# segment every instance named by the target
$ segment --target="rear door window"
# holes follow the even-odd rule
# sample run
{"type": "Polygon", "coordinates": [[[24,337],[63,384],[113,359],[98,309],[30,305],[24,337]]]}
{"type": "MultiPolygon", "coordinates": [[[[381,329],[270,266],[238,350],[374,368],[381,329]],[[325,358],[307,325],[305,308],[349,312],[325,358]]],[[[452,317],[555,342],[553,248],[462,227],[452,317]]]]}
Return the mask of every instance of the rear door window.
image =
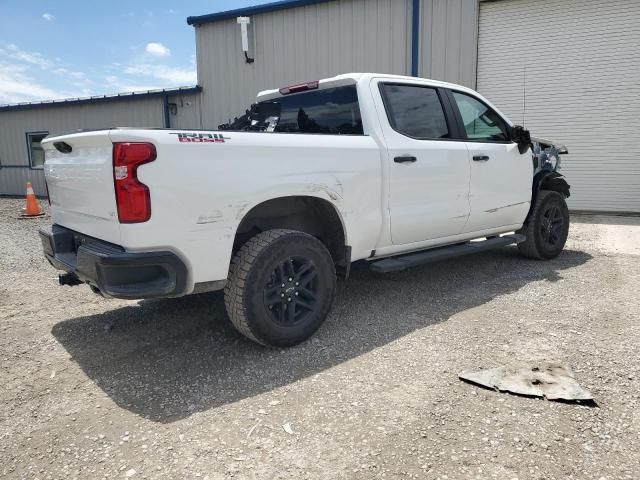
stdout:
{"type": "Polygon", "coordinates": [[[381,90],[388,119],[393,129],[402,134],[412,138],[424,140],[431,139],[449,139],[450,135],[444,111],[438,93],[435,88],[404,84],[381,84],[381,90]]]}
{"type": "Polygon", "coordinates": [[[261,112],[261,122],[273,125],[272,131],[287,133],[344,134],[363,135],[363,127],[355,85],[345,86],[312,91],[279,97],[275,99],[259,103],[258,108],[261,112]]]}

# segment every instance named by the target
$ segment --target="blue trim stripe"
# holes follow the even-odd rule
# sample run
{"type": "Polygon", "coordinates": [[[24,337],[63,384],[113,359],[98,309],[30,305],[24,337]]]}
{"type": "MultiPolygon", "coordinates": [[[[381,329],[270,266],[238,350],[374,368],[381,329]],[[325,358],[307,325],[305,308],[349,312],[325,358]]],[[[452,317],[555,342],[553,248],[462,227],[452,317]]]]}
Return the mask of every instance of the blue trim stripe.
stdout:
{"type": "Polygon", "coordinates": [[[420,41],[420,0],[413,0],[412,7],[412,33],[411,56],[411,76],[418,77],[420,41]]]}
{"type": "Polygon", "coordinates": [[[165,95],[163,98],[164,124],[164,128],[171,128],[170,123],[170,119],[169,100],[169,96],[165,95]]]}
{"type": "Polygon", "coordinates": [[[84,98],[68,99],[5,105],[0,105],[0,112],[28,109],[34,109],[50,107],[57,107],[84,104],[94,104],[111,102],[115,101],[132,100],[141,98],[166,97],[173,95],[184,94],[198,93],[202,91],[202,86],[194,86],[192,87],[183,87],[172,89],[153,90],[144,92],[138,92],[122,93],[115,95],[109,95],[89,97],[84,98]]]}
{"type": "Polygon", "coordinates": [[[231,19],[241,16],[248,16],[299,7],[329,2],[335,0],[284,0],[276,2],[226,11],[198,16],[188,16],[187,23],[194,26],[207,23],[231,19]]]}

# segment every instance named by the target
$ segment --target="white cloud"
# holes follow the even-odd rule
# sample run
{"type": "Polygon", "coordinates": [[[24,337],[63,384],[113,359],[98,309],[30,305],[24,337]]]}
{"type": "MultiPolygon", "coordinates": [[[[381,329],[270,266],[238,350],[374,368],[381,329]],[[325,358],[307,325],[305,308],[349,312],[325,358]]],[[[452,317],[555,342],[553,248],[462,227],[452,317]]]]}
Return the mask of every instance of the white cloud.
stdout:
{"type": "Polygon", "coordinates": [[[9,44],[3,47],[0,47],[0,55],[12,59],[38,66],[39,67],[44,70],[48,69],[52,66],[52,62],[49,60],[44,58],[40,53],[34,52],[29,52],[21,49],[13,44],[9,44]]]}
{"type": "Polygon", "coordinates": [[[129,78],[124,78],[114,75],[107,75],[105,78],[107,88],[109,89],[110,93],[122,93],[152,90],[157,89],[162,87],[156,84],[150,83],[145,83],[133,81],[129,78]]]}
{"type": "Polygon", "coordinates": [[[26,74],[27,67],[11,64],[4,64],[0,63],[0,104],[56,99],[70,97],[71,95],[67,92],[59,92],[39,84],[26,74]]]}
{"type": "MultiPolygon", "coordinates": [[[[67,63],[62,59],[50,59],[37,52],[23,50],[14,44],[0,43],[0,104],[70,98],[100,94],[150,90],[196,84],[197,80],[195,61],[193,56],[186,65],[171,66],[166,64],[165,59],[148,53],[132,57],[123,62],[107,64],[89,72],[84,72],[67,63]]],[[[170,51],[160,43],[152,44],[161,47],[158,51],[170,51]]]]}
{"type": "Polygon", "coordinates": [[[197,74],[195,68],[177,68],[159,64],[139,64],[125,68],[124,73],[130,75],[151,77],[164,83],[173,86],[185,85],[190,84],[195,84],[197,80],[197,74]]]}
{"type": "Polygon", "coordinates": [[[12,103],[58,99],[91,95],[93,83],[84,72],[70,69],[60,65],[60,61],[53,62],[37,52],[26,51],[13,44],[0,45],[0,103],[12,103]],[[56,77],[63,80],[64,90],[59,90],[45,86],[56,77]]]}
{"type": "Polygon", "coordinates": [[[72,71],[66,68],[61,67],[51,69],[53,73],[78,80],[90,82],[90,81],[85,73],[80,71],[72,71]]]}
{"type": "Polygon", "coordinates": [[[145,52],[151,55],[159,57],[167,57],[171,54],[169,49],[161,43],[156,42],[152,42],[147,44],[145,48],[145,52]]]}
{"type": "Polygon", "coordinates": [[[55,18],[55,16],[49,13],[44,13],[42,16],[43,19],[50,22],[54,20],[55,18]]]}

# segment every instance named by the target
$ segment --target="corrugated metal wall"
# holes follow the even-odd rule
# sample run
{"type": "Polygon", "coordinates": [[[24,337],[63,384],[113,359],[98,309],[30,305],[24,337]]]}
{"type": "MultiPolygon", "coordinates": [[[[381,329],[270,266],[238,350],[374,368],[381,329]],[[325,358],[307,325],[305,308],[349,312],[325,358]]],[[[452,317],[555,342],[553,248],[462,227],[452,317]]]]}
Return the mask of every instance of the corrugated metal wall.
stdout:
{"type": "Polygon", "coordinates": [[[170,127],[177,129],[202,129],[202,104],[201,96],[198,92],[197,94],[182,95],[169,97],[170,109],[170,127]],[[175,104],[175,110],[173,106],[175,104]]]}
{"type": "Polygon", "coordinates": [[[570,154],[563,158],[562,169],[572,187],[569,207],[576,210],[627,212],[640,212],[640,163],[637,152],[640,106],[640,0],[623,0],[612,2],[601,0],[504,0],[481,3],[478,69],[478,90],[486,95],[516,123],[525,123],[532,134],[553,139],[567,145],[570,154]]]}
{"type": "Polygon", "coordinates": [[[451,82],[475,88],[476,76],[478,4],[478,0],[421,0],[420,15],[420,51],[419,76],[451,82]]]}
{"type": "Polygon", "coordinates": [[[255,58],[254,64],[246,64],[241,47],[240,29],[235,19],[204,24],[196,27],[198,82],[202,86],[203,128],[213,128],[240,113],[253,102],[258,91],[297,82],[327,77],[346,72],[372,72],[409,74],[411,70],[411,0],[343,0],[255,15],[251,17],[250,34],[250,55],[255,58]]]}
{"type": "Polygon", "coordinates": [[[40,196],[44,196],[46,191],[44,180],[43,169],[17,168],[8,168],[4,167],[0,169],[0,195],[24,195],[26,182],[32,182],[35,194],[40,196]]]}
{"type": "Polygon", "coordinates": [[[75,105],[7,111],[0,111],[0,194],[11,195],[23,195],[26,181],[32,181],[36,194],[43,196],[46,192],[42,170],[29,168],[26,133],[44,131],[51,133],[59,133],[82,129],[95,129],[121,126],[162,127],[164,112],[162,98],[154,98],[120,101],[109,103],[75,105]]]}

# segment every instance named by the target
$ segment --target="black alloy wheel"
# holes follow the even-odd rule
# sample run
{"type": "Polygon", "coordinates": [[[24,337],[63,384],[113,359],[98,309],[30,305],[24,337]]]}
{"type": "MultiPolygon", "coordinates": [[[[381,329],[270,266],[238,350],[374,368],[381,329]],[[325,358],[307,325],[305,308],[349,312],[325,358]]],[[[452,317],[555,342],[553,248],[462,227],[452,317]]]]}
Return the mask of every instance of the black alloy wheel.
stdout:
{"type": "Polygon", "coordinates": [[[310,316],[315,314],[318,309],[318,291],[319,287],[318,272],[312,259],[300,257],[291,257],[279,264],[272,272],[264,289],[264,304],[273,321],[282,326],[291,326],[299,322],[303,322],[310,316]]]}
{"type": "Polygon", "coordinates": [[[526,240],[518,245],[519,252],[526,257],[534,259],[551,259],[556,257],[562,252],[568,236],[570,220],[569,213],[565,198],[561,193],[555,191],[543,190],[537,194],[533,208],[521,229],[516,233],[525,234],[526,240]]]}
{"type": "Polygon", "coordinates": [[[232,260],[225,292],[225,304],[231,322],[238,331],[250,339],[260,344],[281,347],[292,346],[309,338],[325,320],[331,308],[335,294],[336,284],[335,266],[331,254],[320,240],[304,232],[284,229],[275,229],[262,232],[249,239],[235,254],[232,260]]]}
{"type": "Polygon", "coordinates": [[[552,203],[547,206],[543,213],[539,227],[540,231],[539,234],[546,249],[555,249],[558,245],[562,238],[562,234],[564,229],[564,218],[559,206],[552,203]]]}

